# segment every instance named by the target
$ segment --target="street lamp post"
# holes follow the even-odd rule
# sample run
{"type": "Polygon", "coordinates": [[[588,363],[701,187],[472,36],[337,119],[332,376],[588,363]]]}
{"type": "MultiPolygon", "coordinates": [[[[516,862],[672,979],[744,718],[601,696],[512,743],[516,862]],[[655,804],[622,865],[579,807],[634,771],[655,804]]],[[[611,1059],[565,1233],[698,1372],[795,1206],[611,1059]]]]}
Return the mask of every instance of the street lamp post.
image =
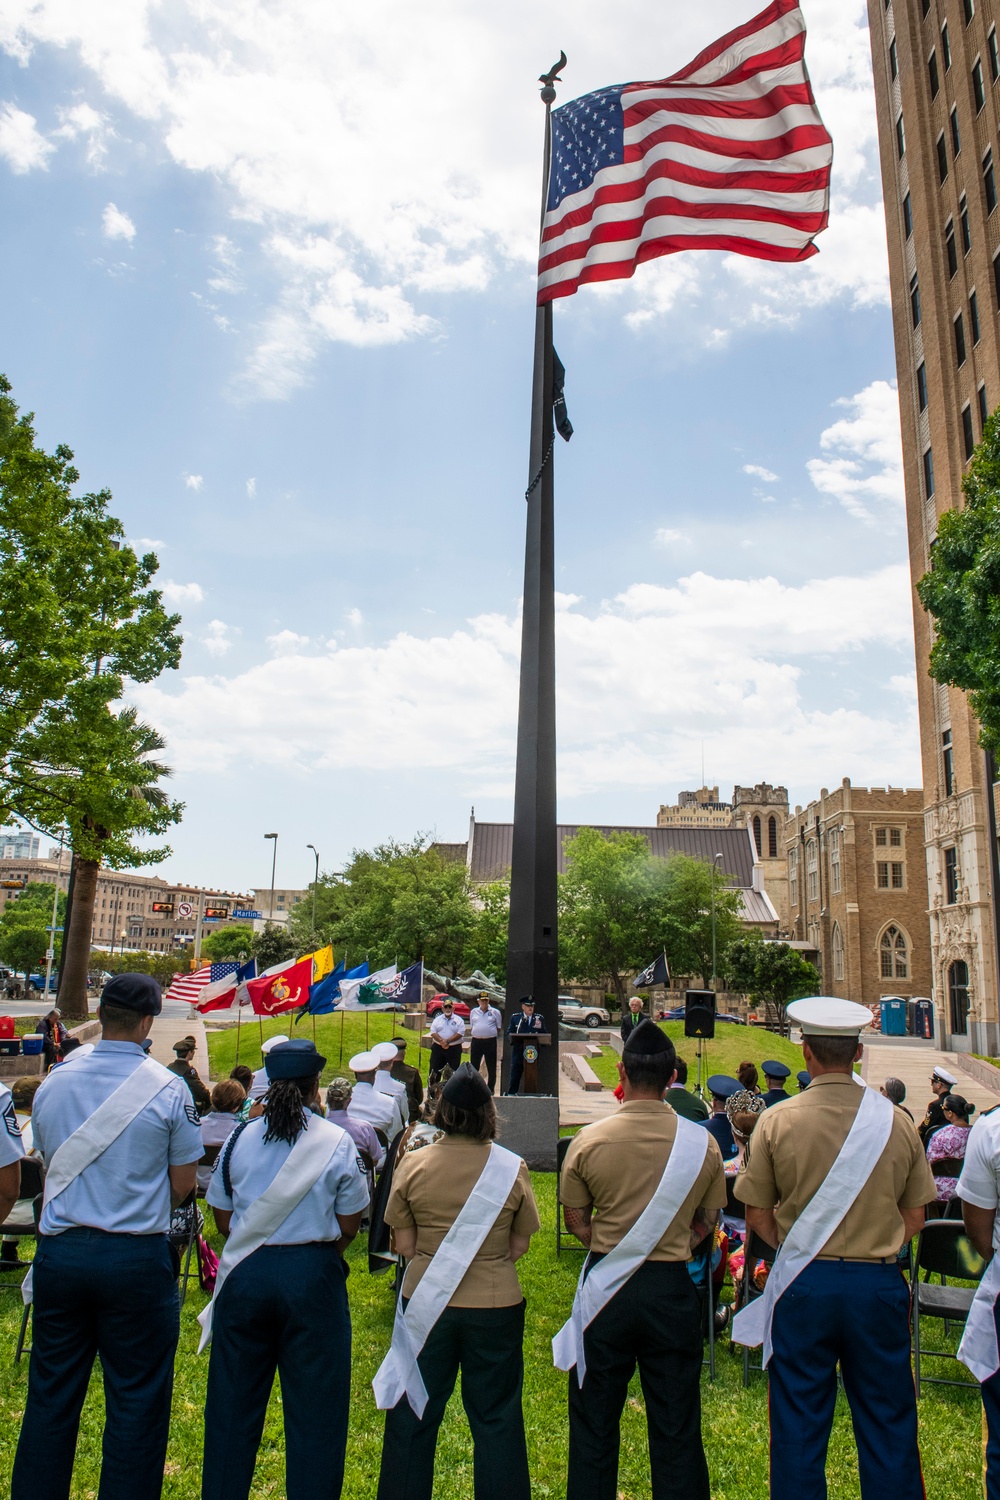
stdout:
{"type": "Polygon", "coordinates": [[[273,840],[272,873],[271,877],[270,896],[269,915],[268,919],[269,923],[273,921],[274,905],[275,878],[276,864],[276,856],[278,833],[273,832],[264,834],[265,840],[273,840]]]}
{"type": "Polygon", "coordinates": [[[54,890],[49,942],[46,958],[45,995],[49,994],[54,956],[58,907],[58,899],[60,888],[59,884],[62,866],[62,856],[66,832],[66,828],[60,828],[59,852],[54,890]]]}
{"type": "Polygon", "coordinates": [[[319,852],[312,843],[307,843],[307,847],[314,853],[315,861],[315,872],[312,896],[312,931],[313,939],[316,940],[316,909],[320,859],[319,852]]]}
{"type": "Polygon", "coordinates": [[[724,858],[722,851],[714,855],[712,866],[711,903],[712,968],[711,986],[714,994],[717,988],[717,973],[716,914],[715,885],[715,876],[719,862],[724,858]]]}

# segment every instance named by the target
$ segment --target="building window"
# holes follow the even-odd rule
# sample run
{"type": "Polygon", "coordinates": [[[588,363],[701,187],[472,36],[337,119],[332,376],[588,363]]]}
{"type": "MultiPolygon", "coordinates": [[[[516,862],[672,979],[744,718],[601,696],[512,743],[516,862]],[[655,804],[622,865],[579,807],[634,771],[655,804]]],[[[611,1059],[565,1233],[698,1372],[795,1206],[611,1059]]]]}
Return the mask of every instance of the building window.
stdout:
{"type": "Polygon", "coordinates": [[[972,335],[972,341],[974,346],[980,342],[981,334],[980,322],[978,308],[978,300],[976,292],[973,290],[969,296],[970,328],[972,335]]]}
{"type": "Polygon", "coordinates": [[[980,425],[981,433],[985,428],[989,414],[985,385],[981,384],[977,390],[977,398],[979,411],[980,425]]]}
{"type": "Polygon", "coordinates": [[[963,10],[966,27],[970,24],[974,14],[974,0],[963,0],[963,10]]]}
{"type": "Polygon", "coordinates": [[[967,357],[964,323],[964,316],[960,312],[954,320],[954,335],[957,364],[960,368],[964,363],[967,357]]]}
{"type": "Polygon", "coordinates": [[[933,100],[937,96],[940,86],[939,74],[936,51],[932,50],[928,62],[928,67],[931,97],[933,100]]]}
{"type": "Polygon", "coordinates": [[[888,862],[882,861],[878,861],[876,865],[876,884],[879,889],[889,889],[889,867],[888,862]]]}
{"type": "Polygon", "coordinates": [[[944,63],[945,71],[950,70],[952,58],[951,57],[950,40],[947,22],[942,26],[941,33],[941,37],[942,55],[944,63]]]}
{"type": "Polygon", "coordinates": [[[759,814],[754,814],[752,822],[753,834],[756,850],[758,857],[762,855],[762,826],[759,814]]]}
{"type": "Polygon", "coordinates": [[[961,140],[958,121],[957,109],[953,107],[950,113],[950,121],[953,155],[957,158],[961,151],[961,140]]]}
{"type": "Polygon", "coordinates": [[[963,255],[967,256],[971,249],[971,237],[967,201],[964,193],[959,201],[959,217],[963,255]]]}
{"type": "Polygon", "coordinates": [[[841,880],[840,829],[832,829],[829,835],[829,849],[831,880],[831,889],[833,893],[839,893],[841,889],[841,880]]]}
{"type": "MultiPolygon", "coordinates": [[[[936,145],[939,176],[939,181],[942,185],[948,177],[948,163],[946,142],[943,131],[938,137],[936,145]]],[[[899,154],[901,158],[905,152],[905,140],[899,154]]],[[[901,132],[897,130],[897,145],[901,138],[901,132]]],[[[899,126],[903,123],[900,119],[899,126]]]]}
{"type": "Polygon", "coordinates": [[[908,943],[902,931],[897,926],[890,926],[883,935],[880,942],[880,960],[881,978],[886,979],[905,979],[909,978],[908,943]]]}
{"type": "Polygon", "coordinates": [[[902,830],[899,828],[891,828],[889,831],[889,843],[891,847],[902,847],[902,830]]]}
{"type": "Polygon", "coordinates": [[[930,7],[930,0],[921,0],[922,16],[924,19],[928,15],[930,7]]]}
{"type": "Polygon", "coordinates": [[[954,793],[955,787],[952,738],[952,732],[950,728],[942,733],[942,757],[943,783],[945,796],[950,796],[954,793]]]}
{"type": "Polygon", "coordinates": [[[985,104],[985,86],[981,61],[977,59],[972,70],[972,78],[976,111],[977,115],[982,110],[985,104]]]}
{"type": "Polygon", "coordinates": [[[818,845],[816,840],[810,840],[806,847],[807,890],[808,900],[813,901],[818,900],[818,845]]]}
{"type": "Polygon", "coordinates": [[[972,458],[975,448],[975,442],[971,406],[967,404],[962,408],[962,425],[964,450],[966,462],[972,458]]]}
{"type": "Polygon", "coordinates": [[[832,942],[833,966],[833,977],[835,981],[842,981],[844,977],[844,946],[842,933],[839,924],[835,922],[833,927],[832,942]]]}
{"type": "Polygon", "coordinates": [[[907,240],[912,236],[913,228],[911,197],[909,191],[905,196],[902,203],[905,238],[907,240]]]}
{"type": "Polygon", "coordinates": [[[988,215],[992,214],[997,204],[997,197],[995,176],[991,149],[986,152],[983,161],[983,174],[984,192],[988,215]]]}
{"type": "Polygon", "coordinates": [[[911,278],[910,286],[911,321],[914,329],[919,326],[921,319],[921,306],[918,279],[916,275],[911,278]]]}
{"type": "Polygon", "coordinates": [[[969,1004],[969,976],[967,962],[959,960],[951,964],[948,971],[948,982],[951,1031],[953,1035],[967,1035],[969,1004]]]}
{"type": "Polygon", "coordinates": [[[886,847],[888,840],[888,832],[886,828],[876,828],[875,833],[875,845],[881,847],[886,847]]]}
{"type": "Polygon", "coordinates": [[[927,448],[922,457],[924,477],[925,495],[927,499],[933,498],[935,491],[933,459],[932,448],[927,448]]]}
{"type": "Polygon", "coordinates": [[[945,891],[946,904],[955,905],[958,901],[958,877],[957,848],[953,846],[944,849],[945,891]]]}
{"type": "Polygon", "coordinates": [[[789,883],[790,893],[790,903],[793,907],[798,904],[797,883],[798,849],[794,846],[789,850],[788,857],[789,883]]]}
{"type": "Polygon", "coordinates": [[[775,816],[771,815],[768,820],[768,848],[769,852],[768,857],[772,859],[776,859],[778,855],[777,828],[777,821],[775,816]]]}
{"type": "Polygon", "coordinates": [[[921,362],[917,369],[916,375],[917,385],[918,403],[919,411],[922,412],[926,410],[928,405],[928,394],[926,370],[925,362],[921,362]]]}
{"type": "Polygon", "coordinates": [[[958,255],[953,221],[949,220],[945,229],[946,251],[949,278],[953,278],[957,274],[958,266],[958,255]]]}
{"type": "Polygon", "coordinates": [[[996,83],[1000,77],[1000,51],[998,47],[996,30],[994,26],[990,31],[987,38],[991,82],[996,83]]]}
{"type": "Polygon", "coordinates": [[[898,77],[898,56],[896,39],[893,38],[889,47],[889,62],[891,79],[894,80],[898,77]]]}
{"type": "Polygon", "coordinates": [[[891,888],[897,890],[901,890],[905,888],[905,884],[904,865],[900,862],[892,862],[891,867],[891,888]]]}

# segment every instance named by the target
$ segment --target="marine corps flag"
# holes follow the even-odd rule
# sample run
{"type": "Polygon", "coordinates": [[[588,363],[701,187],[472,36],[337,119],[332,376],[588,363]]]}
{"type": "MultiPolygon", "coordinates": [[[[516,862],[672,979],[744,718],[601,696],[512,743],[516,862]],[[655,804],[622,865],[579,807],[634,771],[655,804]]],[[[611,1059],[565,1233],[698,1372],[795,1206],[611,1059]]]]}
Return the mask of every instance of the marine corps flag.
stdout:
{"type": "Polygon", "coordinates": [[[670,977],[665,951],[652,963],[631,981],[633,988],[637,989],[658,986],[670,986],[670,977]]]}
{"type": "Polygon", "coordinates": [[[261,1016],[275,1015],[304,1006],[308,1001],[312,979],[313,958],[309,955],[277,974],[264,976],[248,982],[246,987],[250,996],[253,1012],[261,1016]]]}

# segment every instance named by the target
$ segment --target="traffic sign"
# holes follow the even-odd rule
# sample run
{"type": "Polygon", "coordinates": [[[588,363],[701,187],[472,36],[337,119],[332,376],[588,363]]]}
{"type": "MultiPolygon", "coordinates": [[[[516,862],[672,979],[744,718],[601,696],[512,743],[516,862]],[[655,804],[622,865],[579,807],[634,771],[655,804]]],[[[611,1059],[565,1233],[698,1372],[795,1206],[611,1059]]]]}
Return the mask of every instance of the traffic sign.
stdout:
{"type": "Polygon", "coordinates": [[[260,920],[262,915],[259,911],[247,909],[235,909],[231,914],[234,919],[251,919],[260,920]]]}

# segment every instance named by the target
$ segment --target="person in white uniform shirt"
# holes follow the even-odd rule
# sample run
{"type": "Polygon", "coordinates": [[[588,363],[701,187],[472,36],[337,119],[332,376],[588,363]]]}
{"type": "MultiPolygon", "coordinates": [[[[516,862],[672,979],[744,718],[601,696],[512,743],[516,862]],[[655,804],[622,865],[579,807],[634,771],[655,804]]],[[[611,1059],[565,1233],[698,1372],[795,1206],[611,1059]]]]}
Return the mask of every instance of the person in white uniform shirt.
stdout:
{"type": "MultiPolygon", "coordinates": [[[[1000,1110],[995,1107],[981,1116],[969,1133],[962,1171],[957,1186],[957,1197],[962,1200],[965,1229],[975,1248],[985,1260],[992,1261],[1000,1241],[1000,1110]]],[[[987,1427],[985,1489],[987,1500],[1000,1500],[1000,1368],[980,1382],[987,1427]]],[[[992,1333],[997,1333],[1000,1297],[994,1296],[992,1315],[992,1333]]]]}
{"type": "Polygon", "coordinates": [[[376,1091],[391,1095],[397,1101],[404,1124],[408,1122],[409,1114],[409,1101],[406,1085],[392,1077],[390,1070],[397,1060],[399,1054],[394,1040],[376,1044],[371,1050],[372,1055],[378,1060],[378,1067],[372,1083],[376,1091]]]}
{"type": "Polygon", "coordinates": [[[432,1040],[429,1075],[432,1080],[448,1066],[455,1072],[462,1063],[462,1042],[466,1028],[465,1022],[454,1013],[453,1002],[450,997],[444,997],[441,1009],[432,1022],[429,1029],[432,1040]]]}
{"type": "Polygon", "coordinates": [[[200,1122],[186,1082],[146,1056],[142,1046],[162,1005],[159,984],[148,974],[121,974],[107,981],[98,1006],[103,1038],[88,1057],[53,1070],[34,1097],[32,1115],[35,1148],[45,1159],[47,1178],[40,1239],[33,1263],[33,1333],[27,1399],[11,1482],[11,1500],[68,1500],[79,1421],[95,1358],[101,1358],[106,1408],[100,1500],[159,1500],[169,1429],[174,1357],[179,1333],[176,1256],[167,1239],[171,1208],[191,1194],[202,1149],[200,1122]],[[59,1150],[71,1137],[84,1154],[73,1162],[59,1150]]]}
{"type": "MultiPolygon", "coordinates": [[[[269,1083],[261,1117],[237,1128],[223,1147],[207,1195],[221,1232],[228,1237],[266,1192],[280,1188],[283,1170],[303,1135],[321,1151],[328,1138],[329,1154],[304,1194],[290,1182],[287,1215],[259,1245],[237,1260],[217,1291],[212,1310],[212,1340],[206,1403],[202,1500],[247,1500],[275,1372],[280,1375],[285,1432],[287,1500],[338,1500],[342,1489],[351,1383],[351,1329],[343,1254],[355,1236],[370,1196],[351,1135],[311,1111],[319,1102],[319,1077],[326,1060],[308,1040],[293,1040],[271,1048],[266,1059],[269,1083]]],[[[224,1251],[219,1277],[228,1263],[224,1251]]]]}
{"type": "MultiPolygon", "coordinates": [[[[18,1198],[20,1189],[20,1162],[25,1153],[21,1130],[10,1091],[4,1084],[0,1083],[0,1225],[9,1216],[18,1198]]],[[[22,1264],[16,1254],[16,1240],[13,1240],[13,1253],[5,1258],[8,1265],[18,1267],[22,1264]]]]}
{"type": "Polygon", "coordinates": [[[256,1101],[262,1098],[267,1091],[268,1081],[266,1066],[266,1059],[271,1049],[290,1040],[287,1036],[280,1034],[267,1038],[261,1045],[261,1051],[265,1061],[265,1065],[254,1072],[249,1092],[249,1096],[252,1101],[256,1101]]]}
{"type": "Polygon", "coordinates": [[[490,1004],[488,992],[483,991],[478,994],[476,1007],[471,1011],[469,1023],[471,1034],[470,1063],[478,1072],[484,1059],[487,1067],[487,1082],[491,1093],[495,1092],[497,1066],[497,1038],[503,1027],[503,1019],[499,1010],[490,1004]]]}
{"type": "Polygon", "coordinates": [[[374,1127],[383,1131],[390,1143],[407,1122],[404,1116],[405,1101],[400,1102],[391,1094],[378,1091],[374,1083],[379,1061],[373,1052],[364,1052],[355,1055],[350,1061],[349,1066],[356,1079],[348,1112],[353,1118],[366,1121],[374,1127]]]}

